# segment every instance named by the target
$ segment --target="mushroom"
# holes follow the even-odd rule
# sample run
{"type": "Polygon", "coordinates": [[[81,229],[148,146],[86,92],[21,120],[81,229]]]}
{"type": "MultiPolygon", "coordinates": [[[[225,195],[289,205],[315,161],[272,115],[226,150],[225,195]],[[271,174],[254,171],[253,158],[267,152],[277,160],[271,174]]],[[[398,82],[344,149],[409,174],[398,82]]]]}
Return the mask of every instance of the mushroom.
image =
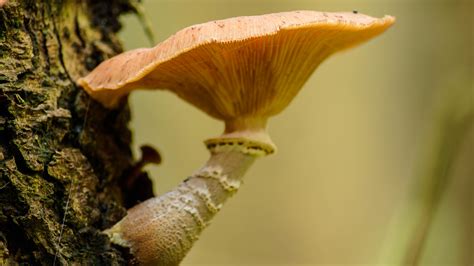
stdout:
{"type": "Polygon", "coordinates": [[[156,149],[149,145],[143,145],[140,147],[141,153],[141,159],[131,167],[126,176],[124,177],[123,184],[126,188],[132,187],[137,179],[140,175],[142,173],[142,169],[148,164],[155,164],[157,165],[161,163],[162,159],[160,153],[156,149]]]}
{"type": "Polygon", "coordinates": [[[154,196],[153,191],[153,185],[147,174],[143,169],[149,164],[153,164],[157,165],[161,163],[162,159],[160,154],[154,147],[147,145],[143,145],[140,147],[141,153],[141,159],[124,172],[123,176],[119,178],[119,185],[124,193],[122,201],[125,207],[131,207],[154,196]]]}
{"type": "Polygon", "coordinates": [[[153,48],[128,51],[104,62],[78,82],[93,98],[110,108],[117,107],[130,92],[136,89],[167,89],[213,117],[226,122],[223,135],[204,141],[212,154],[206,164],[174,189],[164,195],[150,199],[130,209],[122,220],[106,232],[113,242],[129,247],[141,264],[175,265],[180,262],[212,218],[219,210],[226,199],[238,190],[245,172],[257,157],[274,153],[276,148],[266,131],[267,119],[281,112],[292,100],[313,72],[322,61],[334,53],[364,42],[382,33],[394,23],[394,18],[389,16],[379,19],[364,15],[357,12],[333,13],[310,11],[296,11],[254,16],[238,17],[195,25],[181,30],[153,48]]]}

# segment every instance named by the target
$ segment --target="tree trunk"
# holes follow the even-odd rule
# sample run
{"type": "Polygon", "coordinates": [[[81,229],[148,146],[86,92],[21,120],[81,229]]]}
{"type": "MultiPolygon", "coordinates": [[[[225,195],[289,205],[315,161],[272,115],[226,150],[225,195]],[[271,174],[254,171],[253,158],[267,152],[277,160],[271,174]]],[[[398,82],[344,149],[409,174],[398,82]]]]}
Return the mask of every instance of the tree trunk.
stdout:
{"type": "Polygon", "coordinates": [[[121,51],[121,46],[115,34],[120,28],[118,17],[123,13],[133,11],[131,0],[84,1],[78,0],[10,0],[0,10],[0,265],[21,264],[64,264],[113,265],[130,263],[128,252],[110,244],[108,238],[100,231],[113,225],[125,215],[123,192],[118,181],[130,171],[133,162],[130,148],[131,134],[126,125],[130,119],[128,106],[124,104],[120,109],[111,111],[104,108],[89,98],[74,82],[79,77],[87,73],[103,60],[121,51]]]}

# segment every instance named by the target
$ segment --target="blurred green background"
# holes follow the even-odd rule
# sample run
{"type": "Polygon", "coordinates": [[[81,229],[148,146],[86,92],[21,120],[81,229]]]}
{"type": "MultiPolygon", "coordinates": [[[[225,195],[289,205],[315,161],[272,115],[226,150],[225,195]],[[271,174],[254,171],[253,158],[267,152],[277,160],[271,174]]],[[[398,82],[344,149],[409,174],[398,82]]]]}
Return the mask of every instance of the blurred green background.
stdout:
{"type": "MultiPolygon", "coordinates": [[[[400,265],[405,264],[434,265],[473,265],[474,241],[474,137],[472,119],[467,119],[473,112],[473,60],[474,8],[471,0],[379,0],[375,1],[327,0],[239,0],[144,0],[142,4],[160,42],[188,25],[236,16],[260,14],[301,9],[327,11],[357,11],[373,16],[394,15],[397,19],[395,26],[381,36],[359,47],[333,56],[320,66],[287,110],[270,120],[269,131],[280,152],[259,160],[249,172],[239,193],[229,201],[185,259],[182,265],[276,265],[400,265]],[[454,143],[444,140],[460,140],[454,143]]],[[[149,168],[158,195],[167,191],[203,164],[209,155],[201,141],[221,134],[223,125],[166,91],[139,91],[130,97],[135,153],[141,144],[151,144],[160,150],[164,158],[163,165],[149,168]]],[[[124,27],[121,37],[127,50],[150,45],[136,15],[123,18],[124,27]]]]}

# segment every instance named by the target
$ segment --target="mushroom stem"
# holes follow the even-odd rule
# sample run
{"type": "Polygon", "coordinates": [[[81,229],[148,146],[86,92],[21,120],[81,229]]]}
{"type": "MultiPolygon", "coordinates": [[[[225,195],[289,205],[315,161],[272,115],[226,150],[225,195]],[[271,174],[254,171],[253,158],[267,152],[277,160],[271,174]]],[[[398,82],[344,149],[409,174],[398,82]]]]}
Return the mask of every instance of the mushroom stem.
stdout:
{"type": "Polygon", "coordinates": [[[219,151],[223,146],[225,150],[227,146],[236,146],[243,151],[241,152],[252,154],[256,156],[263,156],[274,153],[277,148],[266,131],[267,117],[257,117],[238,118],[225,121],[225,127],[224,134],[218,137],[209,139],[205,141],[207,148],[212,152],[219,151]]]}
{"type": "Polygon", "coordinates": [[[240,146],[229,146],[213,153],[206,164],[174,189],[161,196],[150,199],[130,209],[125,217],[118,223],[104,232],[109,235],[112,242],[123,246],[130,247],[132,254],[136,257],[140,264],[147,265],[178,265],[193,245],[203,230],[229,197],[237,191],[241,184],[243,175],[255,160],[256,156],[248,152],[240,146]]]}
{"type": "Polygon", "coordinates": [[[246,129],[249,131],[261,131],[266,129],[267,122],[267,118],[257,117],[249,117],[245,118],[238,118],[226,121],[225,126],[225,132],[223,133],[227,134],[242,130],[242,129],[246,129]]]}

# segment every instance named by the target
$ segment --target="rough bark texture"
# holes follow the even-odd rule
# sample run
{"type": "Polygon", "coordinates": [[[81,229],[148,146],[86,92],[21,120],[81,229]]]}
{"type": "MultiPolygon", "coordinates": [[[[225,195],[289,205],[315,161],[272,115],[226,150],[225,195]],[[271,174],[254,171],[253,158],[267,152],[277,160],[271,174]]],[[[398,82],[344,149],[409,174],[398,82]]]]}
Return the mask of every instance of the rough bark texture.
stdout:
{"type": "Polygon", "coordinates": [[[101,231],[117,222],[126,212],[122,205],[123,200],[122,193],[117,181],[132,166],[132,157],[130,148],[131,134],[127,127],[129,111],[126,105],[115,111],[106,110],[89,98],[73,81],[92,70],[100,61],[122,51],[115,34],[120,28],[118,16],[133,9],[128,0],[77,1],[71,0],[10,0],[7,5],[0,7],[0,265],[6,265],[23,263],[48,265],[61,264],[115,265],[128,263],[127,252],[109,244],[108,239],[101,231]]]}

